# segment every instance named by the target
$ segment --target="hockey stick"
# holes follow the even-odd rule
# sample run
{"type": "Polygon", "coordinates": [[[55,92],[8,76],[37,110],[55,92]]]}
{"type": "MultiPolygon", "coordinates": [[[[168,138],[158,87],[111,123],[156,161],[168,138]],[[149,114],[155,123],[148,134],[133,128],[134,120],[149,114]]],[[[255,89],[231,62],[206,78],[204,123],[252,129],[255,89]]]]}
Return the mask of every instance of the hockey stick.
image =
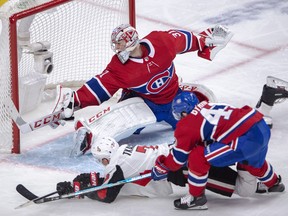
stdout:
{"type": "MultiPolygon", "coordinates": [[[[55,196],[53,197],[48,197],[58,192],[53,192],[48,194],[41,197],[35,198],[24,203],[14,208],[17,209],[28,206],[32,204],[39,204],[53,201],[63,199],[71,198],[76,196],[81,195],[100,190],[113,187],[120,185],[137,181],[143,179],[151,177],[151,173],[147,173],[139,176],[133,177],[118,181],[119,182],[105,184],[98,186],[91,187],[75,192],[64,195],[55,196]]],[[[20,194],[24,196],[25,193],[21,191],[24,187],[28,192],[26,195],[30,193],[29,197],[32,198],[32,195],[37,196],[35,195],[23,186],[23,188],[19,186],[21,190],[20,189],[21,193],[20,194]]]]}
{"type": "Polygon", "coordinates": [[[58,111],[42,117],[36,120],[30,122],[26,122],[20,115],[16,107],[11,99],[12,98],[7,97],[5,101],[4,107],[14,121],[17,126],[22,133],[26,133],[39,129],[43,127],[57,122],[62,119],[64,119],[63,116],[63,110],[58,111]]]}
{"type": "Polygon", "coordinates": [[[18,184],[16,188],[17,192],[27,199],[30,200],[36,201],[38,199],[42,199],[55,194],[59,192],[55,191],[46,195],[45,195],[41,197],[39,197],[34,194],[30,191],[24,186],[22,184],[18,184]]]}
{"type": "Polygon", "coordinates": [[[46,195],[45,195],[41,197],[36,196],[35,194],[30,191],[24,186],[22,184],[18,184],[16,188],[16,191],[24,197],[29,200],[34,202],[34,203],[41,199],[43,199],[47,197],[51,196],[58,193],[59,192],[55,191],[46,195]]]}

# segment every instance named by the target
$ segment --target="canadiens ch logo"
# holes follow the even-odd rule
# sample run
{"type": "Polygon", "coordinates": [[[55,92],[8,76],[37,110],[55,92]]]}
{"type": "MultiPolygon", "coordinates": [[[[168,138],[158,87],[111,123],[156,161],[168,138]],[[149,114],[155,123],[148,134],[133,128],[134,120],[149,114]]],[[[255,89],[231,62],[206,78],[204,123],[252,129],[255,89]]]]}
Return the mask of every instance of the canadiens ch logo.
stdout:
{"type": "Polygon", "coordinates": [[[163,72],[158,74],[148,81],[147,86],[146,84],[146,89],[148,93],[152,94],[156,94],[160,92],[164,89],[166,88],[166,87],[169,83],[174,73],[174,65],[172,64],[167,70],[163,72]]]}

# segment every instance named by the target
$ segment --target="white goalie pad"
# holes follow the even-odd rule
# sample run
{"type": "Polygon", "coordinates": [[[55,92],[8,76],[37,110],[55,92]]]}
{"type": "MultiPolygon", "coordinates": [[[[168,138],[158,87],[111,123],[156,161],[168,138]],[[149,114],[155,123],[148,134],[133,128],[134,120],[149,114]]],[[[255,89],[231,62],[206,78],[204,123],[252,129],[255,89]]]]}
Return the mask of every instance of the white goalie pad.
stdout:
{"type": "MultiPolygon", "coordinates": [[[[156,118],[150,108],[145,104],[143,99],[136,97],[122,101],[111,106],[105,108],[101,110],[91,117],[84,120],[84,125],[87,129],[87,130],[93,134],[92,145],[98,139],[102,137],[111,137],[118,141],[131,135],[138,129],[146,126],[150,124],[156,123],[156,118]]],[[[76,142],[74,147],[71,153],[71,155],[77,156],[81,155],[80,147],[80,143],[76,142]]],[[[85,153],[91,153],[90,150],[85,153]]]]}
{"type": "Polygon", "coordinates": [[[131,135],[139,128],[143,127],[156,122],[156,118],[150,108],[145,104],[143,99],[136,97],[138,98],[132,98],[125,100],[105,109],[106,111],[104,115],[100,117],[97,116],[97,114],[88,119],[87,118],[87,122],[88,126],[96,137],[103,137],[108,136],[112,137],[117,141],[118,141],[131,135]]]}
{"type": "Polygon", "coordinates": [[[248,171],[240,170],[236,170],[238,171],[238,175],[236,180],[235,189],[235,193],[242,197],[248,197],[252,196],[255,192],[257,188],[257,178],[249,173],[248,171]]]}

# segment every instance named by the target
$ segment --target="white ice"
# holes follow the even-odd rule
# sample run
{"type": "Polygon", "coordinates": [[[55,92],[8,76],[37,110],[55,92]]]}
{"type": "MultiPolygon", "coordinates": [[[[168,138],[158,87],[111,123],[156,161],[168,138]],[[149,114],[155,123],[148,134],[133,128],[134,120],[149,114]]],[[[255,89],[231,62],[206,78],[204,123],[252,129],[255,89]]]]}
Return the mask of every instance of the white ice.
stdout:
{"type": "MultiPolygon", "coordinates": [[[[237,106],[248,105],[255,106],[260,96],[268,74],[288,81],[288,0],[237,0],[231,1],[225,0],[211,1],[205,0],[199,1],[189,0],[167,0],[163,1],[148,0],[144,1],[136,1],[137,28],[141,37],[153,30],[164,30],[172,28],[177,28],[191,30],[197,32],[216,24],[223,24],[228,26],[235,34],[231,41],[224,50],[220,52],[212,62],[197,57],[196,53],[178,55],[175,61],[177,73],[182,77],[185,82],[197,82],[208,86],[216,95],[219,101],[229,103],[237,106]]],[[[46,216],[65,215],[69,216],[86,215],[108,216],[125,215],[204,215],[241,216],[245,215],[262,216],[274,215],[281,216],[288,214],[288,197],[287,192],[280,194],[270,194],[256,195],[250,198],[242,198],[236,195],[228,198],[207,191],[208,211],[183,211],[175,210],[173,206],[173,200],[187,194],[187,188],[175,188],[175,194],[168,197],[161,198],[120,197],[113,204],[106,204],[86,199],[80,200],[76,199],[64,200],[38,205],[33,205],[17,210],[13,208],[27,201],[14,190],[17,184],[22,183],[38,195],[43,195],[54,191],[56,183],[60,181],[71,180],[79,173],[99,168],[89,156],[77,159],[69,158],[69,152],[72,142],[73,125],[69,124],[55,131],[49,128],[44,128],[24,136],[21,148],[22,155],[0,155],[0,175],[2,192],[0,200],[0,214],[4,216],[9,215],[46,216]]],[[[271,163],[277,173],[281,174],[284,184],[288,185],[288,174],[287,170],[288,158],[288,120],[288,101],[275,105],[271,113],[274,124],[267,158],[271,163]]],[[[173,131],[159,124],[154,133],[147,128],[142,135],[129,138],[125,142],[149,144],[167,142],[173,139],[173,131]]],[[[24,117],[35,117],[36,113],[24,117]]]]}

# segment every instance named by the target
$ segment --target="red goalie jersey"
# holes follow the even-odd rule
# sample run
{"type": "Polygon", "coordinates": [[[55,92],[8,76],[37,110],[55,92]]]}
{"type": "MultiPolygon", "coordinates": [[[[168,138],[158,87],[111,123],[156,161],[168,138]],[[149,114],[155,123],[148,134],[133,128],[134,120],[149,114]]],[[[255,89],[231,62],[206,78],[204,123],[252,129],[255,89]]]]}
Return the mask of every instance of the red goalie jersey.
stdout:
{"type": "Polygon", "coordinates": [[[121,88],[131,90],[141,97],[148,99],[157,104],[165,104],[171,102],[179,89],[178,84],[178,78],[175,72],[175,68],[173,61],[177,54],[180,54],[188,52],[202,50],[204,43],[200,43],[197,37],[191,32],[179,30],[171,30],[167,31],[154,31],[152,32],[140,41],[141,47],[143,54],[142,58],[134,58],[130,57],[128,61],[124,64],[121,63],[116,55],[113,56],[111,61],[106,68],[101,74],[97,75],[85,83],[81,88],[76,91],[76,104],[82,108],[91,105],[98,105],[107,100],[121,88]]]}

